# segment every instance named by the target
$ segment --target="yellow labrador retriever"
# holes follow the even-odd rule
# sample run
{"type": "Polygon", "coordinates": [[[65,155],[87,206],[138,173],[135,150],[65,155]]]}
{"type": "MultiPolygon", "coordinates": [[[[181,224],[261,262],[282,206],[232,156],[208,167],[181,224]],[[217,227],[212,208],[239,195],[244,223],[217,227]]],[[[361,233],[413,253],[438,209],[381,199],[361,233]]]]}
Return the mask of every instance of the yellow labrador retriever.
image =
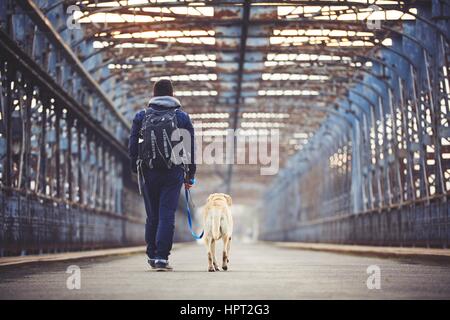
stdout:
{"type": "Polygon", "coordinates": [[[216,241],[222,239],[224,245],[222,259],[222,268],[225,272],[228,268],[229,256],[230,254],[231,238],[233,230],[233,221],[231,213],[231,208],[232,200],[229,195],[221,193],[214,193],[209,196],[206,204],[203,210],[204,239],[208,252],[208,271],[210,272],[219,271],[215,255],[215,247],[216,241]]]}

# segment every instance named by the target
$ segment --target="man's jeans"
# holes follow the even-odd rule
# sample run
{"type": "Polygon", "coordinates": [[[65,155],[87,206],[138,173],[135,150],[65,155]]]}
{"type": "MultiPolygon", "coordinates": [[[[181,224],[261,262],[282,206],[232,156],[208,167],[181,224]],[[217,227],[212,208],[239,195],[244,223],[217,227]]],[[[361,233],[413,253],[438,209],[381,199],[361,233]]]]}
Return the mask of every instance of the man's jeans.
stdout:
{"type": "Polygon", "coordinates": [[[147,214],[145,236],[147,247],[147,254],[150,259],[168,259],[172,247],[175,224],[175,214],[178,204],[180,193],[184,180],[184,170],[180,167],[174,167],[170,169],[160,170],[153,169],[151,170],[144,170],[145,184],[143,192],[144,196],[145,206],[147,214]]]}

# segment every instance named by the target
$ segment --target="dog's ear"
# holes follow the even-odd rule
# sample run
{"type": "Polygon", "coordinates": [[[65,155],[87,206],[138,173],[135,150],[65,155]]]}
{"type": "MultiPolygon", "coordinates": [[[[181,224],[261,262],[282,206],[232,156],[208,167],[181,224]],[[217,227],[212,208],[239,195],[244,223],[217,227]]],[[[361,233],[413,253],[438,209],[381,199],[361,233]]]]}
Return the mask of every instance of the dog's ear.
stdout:
{"type": "Polygon", "coordinates": [[[232,199],[230,195],[224,194],[225,199],[226,198],[228,206],[231,206],[232,204],[232,199]]]}

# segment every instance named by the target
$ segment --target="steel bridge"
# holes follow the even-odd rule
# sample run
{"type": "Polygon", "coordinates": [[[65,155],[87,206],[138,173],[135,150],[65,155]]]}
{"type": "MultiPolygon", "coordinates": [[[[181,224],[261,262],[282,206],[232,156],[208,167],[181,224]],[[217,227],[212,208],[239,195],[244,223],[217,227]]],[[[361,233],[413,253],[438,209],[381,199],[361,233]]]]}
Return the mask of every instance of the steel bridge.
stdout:
{"type": "MultiPolygon", "coordinates": [[[[375,0],[321,0],[265,1],[259,0],[163,1],[144,1],[0,0],[0,256],[38,254],[142,244],[145,215],[126,151],[128,135],[134,114],[145,107],[151,95],[152,81],[169,76],[174,83],[177,95],[201,132],[202,147],[218,137],[224,137],[228,129],[239,130],[249,137],[267,135],[275,129],[279,134],[280,171],[274,175],[259,175],[261,164],[212,163],[199,165],[199,185],[194,192],[197,205],[213,191],[229,192],[237,203],[252,211],[259,240],[448,248],[450,239],[450,208],[448,201],[450,186],[450,64],[450,3],[444,0],[383,1],[375,0]]],[[[177,225],[177,240],[189,240],[183,219],[177,225]]]]}

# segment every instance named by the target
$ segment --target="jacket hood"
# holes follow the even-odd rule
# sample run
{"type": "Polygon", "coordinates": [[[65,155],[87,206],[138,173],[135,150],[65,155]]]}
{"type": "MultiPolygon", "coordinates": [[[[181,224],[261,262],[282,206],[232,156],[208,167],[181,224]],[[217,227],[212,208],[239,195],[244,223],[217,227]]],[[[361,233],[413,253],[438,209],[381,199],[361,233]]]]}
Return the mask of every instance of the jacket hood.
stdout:
{"type": "Polygon", "coordinates": [[[158,97],[153,97],[149,102],[149,106],[152,105],[156,105],[160,107],[167,108],[178,108],[182,107],[180,102],[177,98],[170,96],[156,96],[158,97]]]}

